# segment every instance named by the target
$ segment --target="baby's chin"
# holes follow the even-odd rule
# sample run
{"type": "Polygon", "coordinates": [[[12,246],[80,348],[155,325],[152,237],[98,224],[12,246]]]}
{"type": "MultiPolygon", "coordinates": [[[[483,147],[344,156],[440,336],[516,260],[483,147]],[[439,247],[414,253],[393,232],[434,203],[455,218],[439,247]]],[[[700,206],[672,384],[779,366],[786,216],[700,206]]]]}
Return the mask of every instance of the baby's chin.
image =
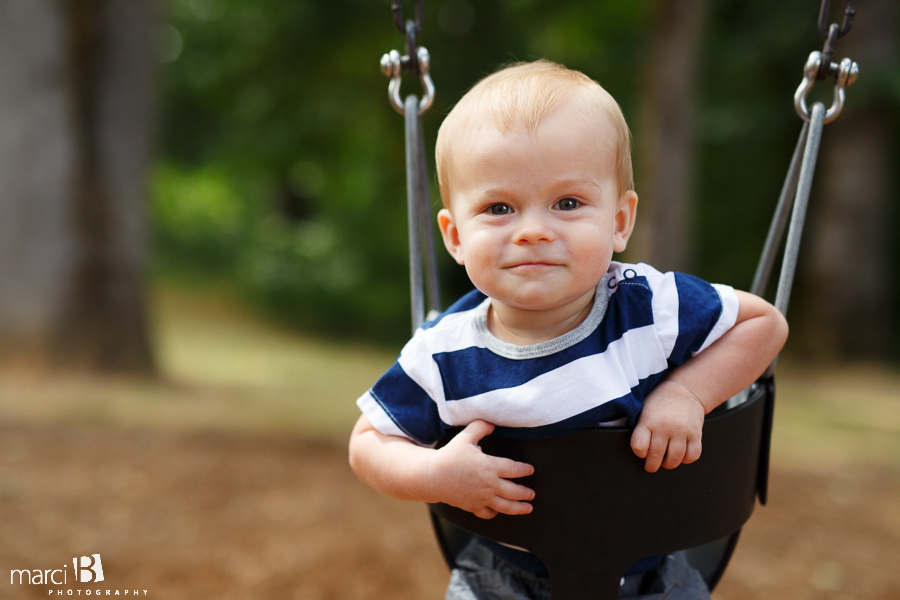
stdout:
{"type": "Polygon", "coordinates": [[[539,312],[564,311],[571,306],[577,305],[579,309],[583,308],[585,301],[591,302],[595,290],[596,286],[582,292],[564,295],[546,291],[537,291],[530,293],[517,294],[511,297],[497,297],[491,296],[493,303],[499,303],[506,308],[519,311],[539,312]]]}

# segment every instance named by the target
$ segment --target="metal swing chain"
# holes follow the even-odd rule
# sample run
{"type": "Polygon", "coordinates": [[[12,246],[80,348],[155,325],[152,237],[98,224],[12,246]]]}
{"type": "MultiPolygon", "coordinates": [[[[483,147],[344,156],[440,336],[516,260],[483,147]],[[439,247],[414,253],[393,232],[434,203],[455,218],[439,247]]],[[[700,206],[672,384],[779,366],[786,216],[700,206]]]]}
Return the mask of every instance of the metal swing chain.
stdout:
{"type": "Polygon", "coordinates": [[[392,11],[395,24],[406,39],[406,55],[402,56],[395,49],[381,58],[382,72],[391,78],[388,95],[391,103],[397,112],[404,116],[405,128],[410,275],[411,315],[413,333],[417,330],[426,319],[430,320],[440,314],[441,304],[427,164],[422,126],[420,117],[433,103],[434,87],[429,74],[430,58],[427,49],[417,45],[416,36],[424,23],[424,0],[416,0],[416,18],[404,22],[402,0],[393,0],[392,11]],[[400,94],[401,75],[404,70],[419,78],[425,92],[421,100],[410,94],[402,101],[400,94]],[[425,292],[427,288],[428,314],[425,314],[425,292]]]}
{"type": "Polygon", "coordinates": [[[820,10],[818,22],[818,27],[821,35],[826,40],[822,50],[823,58],[822,64],[819,72],[817,76],[818,80],[824,80],[830,73],[830,69],[825,65],[830,65],[834,52],[834,48],[836,41],[846,35],[852,27],[856,11],[856,4],[857,0],[849,0],[845,11],[844,18],[840,26],[836,23],[828,24],[831,5],[830,0],[823,0],[820,10]]]}
{"type": "MultiPolygon", "coordinates": [[[[804,68],[804,78],[794,95],[795,108],[801,118],[805,121],[781,193],[751,289],[752,293],[763,296],[772,270],[776,252],[787,228],[787,236],[775,299],[775,307],[786,315],[797,264],[799,249],[823,127],[838,117],[842,110],[845,99],[845,87],[855,82],[859,71],[858,65],[847,57],[838,64],[831,62],[836,41],[850,31],[856,11],[856,0],[849,0],[842,24],[827,25],[831,0],[822,0],[819,18],[819,29],[826,41],[822,52],[815,51],[811,53],[804,68]],[[806,97],[817,80],[830,76],[835,78],[834,99],[832,105],[827,111],[821,102],[814,103],[811,110],[807,108],[806,97]]],[[[770,365],[763,377],[771,377],[778,357],[770,365]]]]}

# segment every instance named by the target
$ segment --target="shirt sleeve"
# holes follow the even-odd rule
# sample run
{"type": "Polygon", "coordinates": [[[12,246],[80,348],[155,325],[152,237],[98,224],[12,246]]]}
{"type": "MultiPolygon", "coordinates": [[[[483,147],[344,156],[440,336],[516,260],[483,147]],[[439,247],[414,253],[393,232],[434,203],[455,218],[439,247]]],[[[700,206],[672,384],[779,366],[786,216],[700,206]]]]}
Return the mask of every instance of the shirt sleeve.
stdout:
{"type": "Polygon", "coordinates": [[[662,273],[642,264],[653,294],[652,303],[654,322],[658,337],[671,367],[680,365],[693,356],[703,351],[735,325],[739,302],[732,287],[718,284],[711,284],[696,277],[681,273],[662,273]]]}
{"type": "Polygon", "coordinates": [[[442,438],[448,426],[441,418],[439,403],[443,401],[443,394],[435,391],[434,374],[437,368],[425,346],[423,333],[421,329],[402,351],[399,358],[374,386],[357,400],[357,405],[376,430],[383,434],[404,437],[421,446],[432,446],[442,438]]]}

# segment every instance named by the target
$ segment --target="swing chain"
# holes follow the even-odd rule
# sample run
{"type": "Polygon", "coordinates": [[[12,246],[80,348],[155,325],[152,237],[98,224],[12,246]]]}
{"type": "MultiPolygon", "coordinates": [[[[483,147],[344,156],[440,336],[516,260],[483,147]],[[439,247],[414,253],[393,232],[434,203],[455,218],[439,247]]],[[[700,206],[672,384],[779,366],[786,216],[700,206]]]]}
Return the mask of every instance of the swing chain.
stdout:
{"type": "Polygon", "coordinates": [[[416,0],[416,16],[415,20],[409,19],[404,22],[403,17],[403,13],[402,0],[393,0],[392,7],[394,22],[398,30],[405,36],[406,42],[406,54],[402,59],[402,68],[409,71],[411,75],[418,76],[420,72],[418,61],[418,50],[416,40],[416,35],[422,28],[424,24],[424,0],[416,0]]]}
{"type": "MultiPolygon", "coordinates": [[[[404,24],[403,15],[402,0],[393,0],[391,7],[395,24],[400,33],[406,34],[407,28],[404,24]]],[[[420,30],[424,24],[424,0],[416,0],[416,17],[415,26],[416,30],[420,30]]]]}
{"type": "Polygon", "coordinates": [[[823,80],[836,73],[836,66],[832,62],[836,41],[848,33],[852,27],[856,11],[857,0],[848,0],[842,24],[833,23],[828,26],[831,4],[831,0],[822,0],[819,16],[818,25],[819,30],[825,41],[822,52],[823,56],[816,79],[823,80]]]}
{"type": "MultiPolygon", "coordinates": [[[[856,11],[857,0],[848,0],[848,2],[844,17],[839,29],[838,38],[842,37],[848,33],[852,27],[856,11]]],[[[828,24],[828,19],[830,11],[831,0],[822,0],[818,22],[819,30],[823,38],[828,38],[830,34],[830,28],[828,24]]]]}
{"type": "Polygon", "coordinates": [[[398,113],[404,114],[404,104],[400,95],[400,88],[402,72],[407,71],[412,75],[418,77],[425,93],[418,103],[418,115],[423,114],[432,105],[434,97],[434,87],[430,75],[430,56],[426,48],[417,44],[416,37],[418,32],[424,24],[424,0],[416,0],[416,19],[403,20],[402,0],[393,0],[391,7],[395,24],[399,31],[405,35],[406,45],[406,54],[402,56],[395,49],[381,57],[381,68],[383,73],[391,79],[388,90],[388,94],[391,104],[398,113]]]}

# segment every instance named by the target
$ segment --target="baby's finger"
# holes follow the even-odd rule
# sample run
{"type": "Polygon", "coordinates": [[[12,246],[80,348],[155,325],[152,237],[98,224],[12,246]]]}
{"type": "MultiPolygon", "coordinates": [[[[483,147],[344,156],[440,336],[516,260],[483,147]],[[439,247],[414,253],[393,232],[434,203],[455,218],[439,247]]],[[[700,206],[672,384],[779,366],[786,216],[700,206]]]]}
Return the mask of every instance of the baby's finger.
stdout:
{"type": "Polygon", "coordinates": [[[640,458],[646,458],[650,444],[651,436],[650,430],[645,426],[638,424],[634,430],[631,439],[631,446],[635,454],[640,458]]]}
{"type": "Polygon", "coordinates": [[[645,465],[646,472],[655,473],[659,468],[665,455],[668,442],[668,438],[658,434],[653,436],[652,435],[645,465]]]}
{"type": "Polygon", "coordinates": [[[663,468],[670,470],[675,468],[681,464],[685,455],[687,442],[683,439],[670,439],[668,445],[665,458],[662,464],[663,468]]]}
{"type": "Polygon", "coordinates": [[[515,502],[496,496],[489,506],[498,513],[514,515],[528,514],[532,512],[533,508],[531,504],[524,502],[515,502]]]}
{"type": "Polygon", "coordinates": [[[532,465],[525,463],[514,461],[513,460],[499,457],[494,457],[493,466],[498,476],[505,479],[515,478],[528,476],[534,474],[534,469],[532,465]]]}
{"type": "Polygon", "coordinates": [[[484,519],[490,519],[494,517],[498,514],[498,512],[489,507],[484,507],[473,513],[478,517],[484,519]]]}
{"type": "Polygon", "coordinates": [[[514,501],[531,500],[534,498],[535,494],[533,490],[525,486],[511,482],[507,480],[503,479],[498,486],[497,495],[503,498],[514,501]]]}
{"type": "Polygon", "coordinates": [[[475,420],[463,429],[455,438],[459,441],[475,445],[478,445],[482,438],[490,434],[494,429],[494,425],[482,420],[475,420]]]}
{"type": "Polygon", "coordinates": [[[692,439],[688,441],[684,459],[683,460],[683,464],[689,464],[694,462],[701,456],[702,446],[700,439],[692,439]]]}

